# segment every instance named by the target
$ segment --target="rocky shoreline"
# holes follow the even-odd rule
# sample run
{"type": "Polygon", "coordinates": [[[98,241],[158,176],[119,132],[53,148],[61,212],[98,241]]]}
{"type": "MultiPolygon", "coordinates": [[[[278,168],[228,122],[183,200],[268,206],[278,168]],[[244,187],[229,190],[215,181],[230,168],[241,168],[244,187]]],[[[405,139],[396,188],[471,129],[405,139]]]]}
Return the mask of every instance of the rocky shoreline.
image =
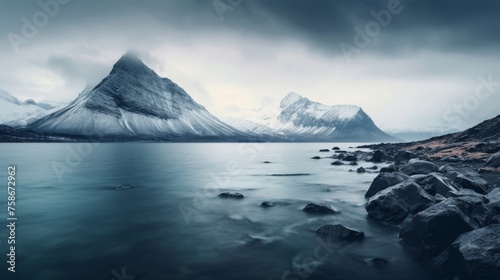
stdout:
{"type": "MultiPolygon", "coordinates": [[[[500,153],[491,154],[486,158],[482,152],[480,158],[462,152],[460,159],[440,158],[434,156],[436,151],[432,148],[414,144],[401,143],[399,144],[383,144],[360,146],[364,150],[341,150],[337,147],[318,150],[322,153],[330,153],[326,156],[313,156],[311,160],[331,160],[331,166],[349,165],[353,166],[364,165],[348,172],[367,173],[378,173],[365,193],[366,203],[365,208],[370,218],[400,229],[399,236],[400,244],[417,259],[434,264],[442,272],[445,279],[461,279],[500,280],[500,153]],[[373,151],[366,151],[367,147],[373,151]]],[[[328,238],[354,242],[364,239],[365,233],[341,224],[326,224],[315,230],[317,235],[328,238]]],[[[332,205],[322,202],[310,202],[301,209],[310,215],[329,215],[340,213],[332,205]]],[[[244,194],[225,192],[219,194],[219,198],[244,199],[244,194]]],[[[285,204],[281,202],[264,201],[259,206],[267,208],[285,204]]],[[[271,176],[293,176],[310,174],[271,174],[271,176]]],[[[386,266],[388,260],[380,259],[386,266]]]]}
{"type": "Polygon", "coordinates": [[[366,211],[372,219],[399,225],[401,244],[416,257],[425,260],[429,260],[442,270],[447,279],[500,279],[500,172],[500,153],[479,157],[474,154],[460,154],[464,158],[437,157],[435,150],[429,147],[411,144],[381,144],[361,147],[376,149],[364,156],[371,156],[370,161],[390,163],[388,167],[381,169],[379,174],[371,184],[365,196],[367,198],[366,211]]]}

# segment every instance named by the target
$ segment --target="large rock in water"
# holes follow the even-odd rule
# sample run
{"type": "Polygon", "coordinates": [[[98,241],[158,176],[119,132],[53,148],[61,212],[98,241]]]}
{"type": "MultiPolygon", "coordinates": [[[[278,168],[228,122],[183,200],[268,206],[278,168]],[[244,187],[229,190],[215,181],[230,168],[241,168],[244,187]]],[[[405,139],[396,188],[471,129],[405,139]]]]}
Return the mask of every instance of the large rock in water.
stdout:
{"type": "Polygon", "coordinates": [[[395,185],[407,180],[410,178],[408,175],[402,173],[396,172],[392,172],[394,173],[381,173],[374,179],[365,195],[365,198],[369,198],[371,197],[380,191],[381,191],[395,185]]]}
{"type": "Polygon", "coordinates": [[[496,168],[500,168],[500,153],[495,153],[497,154],[492,155],[487,161],[485,165],[485,166],[490,167],[496,168]]]}
{"type": "Polygon", "coordinates": [[[365,207],[370,217],[389,222],[401,222],[410,214],[415,214],[433,205],[434,205],[434,198],[424,191],[420,186],[410,179],[381,191],[369,199],[365,207]]]}
{"type": "Polygon", "coordinates": [[[386,155],[383,151],[379,150],[376,150],[373,155],[371,159],[370,160],[370,161],[375,162],[382,162],[384,158],[386,155]]]}
{"type": "Polygon", "coordinates": [[[462,168],[457,171],[451,171],[444,174],[449,178],[456,184],[463,188],[470,189],[478,193],[483,194],[487,194],[491,189],[488,182],[484,179],[476,172],[468,168],[462,168]]]}
{"type": "Polygon", "coordinates": [[[333,237],[343,239],[350,240],[348,241],[360,240],[364,238],[364,234],[363,232],[352,229],[339,224],[334,224],[336,225],[325,225],[317,229],[316,232],[318,235],[325,236],[333,237]]]}
{"type": "Polygon", "coordinates": [[[242,199],[245,198],[243,197],[245,196],[240,193],[234,192],[223,192],[218,195],[218,197],[223,198],[242,199]]]}
{"type": "Polygon", "coordinates": [[[448,197],[450,192],[453,193],[458,192],[459,188],[448,178],[444,177],[437,173],[432,173],[419,179],[414,180],[426,191],[431,195],[439,194],[443,196],[448,197]]]}
{"type": "Polygon", "coordinates": [[[496,280],[500,279],[500,225],[497,224],[465,233],[458,237],[448,249],[436,258],[436,262],[444,269],[448,272],[450,279],[469,279],[496,280]]]}
{"type": "Polygon", "coordinates": [[[434,172],[438,172],[439,170],[438,166],[431,162],[422,160],[411,160],[410,162],[402,166],[401,166],[399,171],[408,175],[425,174],[429,174],[434,172]]]}
{"type": "Polygon", "coordinates": [[[436,256],[449,246],[455,239],[463,233],[480,228],[487,225],[494,213],[487,207],[483,204],[483,200],[479,198],[470,196],[462,196],[464,197],[449,198],[417,214],[407,223],[402,228],[400,233],[403,243],[411,251],[420,256],[428,258],[436,256]]]}
{"type": "Polygon", "coordinates": [[[312,214],[332,214],[340,212],[338,211],[328,204],[323,202],[324,203],[308,203],[303,209],[303,211],[312,214]]]}

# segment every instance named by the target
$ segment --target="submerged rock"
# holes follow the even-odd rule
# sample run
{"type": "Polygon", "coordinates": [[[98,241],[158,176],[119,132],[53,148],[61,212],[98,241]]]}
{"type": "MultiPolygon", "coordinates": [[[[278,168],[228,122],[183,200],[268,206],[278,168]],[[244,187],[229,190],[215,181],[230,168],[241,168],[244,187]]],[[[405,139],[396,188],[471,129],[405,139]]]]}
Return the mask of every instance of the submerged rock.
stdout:
{"type": "Polygon", "coordinates": [[[345,239],[351,241],[360,240],[364,238],[364,232],[358,231],[344,226],[340,224],[337,224],[333,225],[325,225],[317,229],[316,232],[318,235],[325,236],[333,237],[341,239],[345,239]]]}
{"type": "Polygon", "coordinates": [[[355,161],[353,161],[348,164],[352,166],[356,166],[359,164],[355,161]]]}
{"type": "Polygon", "coordinates": [[[264,161],[263,163],[268,164],[272,163],[269,161],[264,161]]]}
{"type": "Polygon", "coordinates": [[[319,156],[315,156],[310,159],[321,159],[321,157],[319,156]]]}
{"type": "Polygon", "coordinates": [[[371,197],[380,191],[381,191],[411,178],[407,175],[402,173],[396,172],[392,173],[381,173],[374,179],[365,195],[365,199],[371,197]]]}
{"type": "Polygon", "coordinates": [[[409,222],[402,226],[400,234],[404,245],[417,255],[428,258],[436,256],[449,246],[455,239],[463,233],[486,226],[493,215],[492,211],[483,204],[483,200],[475,197],[465,196],[466,197],[449,198],[413,216],[409,222]]]}
{"type": "Polygon", "coordinates": [[[303,209],[303,211],[312,214],[332,214],[337,213],[339,212],[330,205],[327,203],[323,203],[325,202],[321,203],[308,203],[303,209]]]}
{"type": "Polygon", "coordinates": [[[355,171],[358,173],[365,173],[366,172],[365,168],[361,167],[360,167],[355,171]]]}
{"type": "Polygon", "coordinates": [[[381,258],[371,258],[367,260],[368,262],[372,263],[375,267],[380,268],[385,268],[389,263],[389,261],[385,259],[381,258]]]}
{"type": "Polygon", "coordinates": [[[448,249],[436,258],[436,263],[448,273],[450,278],[457,279],[467,279],[496,280],[500,279],[500,225],[497,224],[465,233],[459,236],[448,249]]]}
{"type": "Polygon", "coordinates": [[[408,180],[388,188],[379,192],[369,199],[365,207],[369,215],[370,216],[376,219],[391,222],[401,222],[410,214],[415,214],[433,205],[434,205],[434,198],[426,192],[417,184],[412,180],[408,180]]]}
{"type": "Polygon", "coordinates": [[[241,199],[245,198],[244,197],[244,195],[240,193],[234,192],[223,192],[218,195],[218,197],[223,198],[241,199]]]}
{"type": "Polygon", "coordinates": [[[339,166],[340,165],[344,165],[344,163],[338,160],[336,161],[331,163],[331,165],[334,165],[339,166]]]}
{"type": "Polygon", "coordinates": [[[408,163],[400,167],[400,172],[404,173],[411,176],[411,175],[422,174],[428,174],[439,171],[439,168],[433,163],[428,161],[418,160],[413,160],[408,163]]]}
{"type": "Polygon", "coordinates": [[[261,203],[260,206],[266,208],[273,207],[278,205],[285,206],[283,205],[288,205],[291,203],[283,202],[277,202],[269,201],[265,201],[261,203]]]}
{"type": "Polygon", "coordinates": [[[328,149],[320,149],[319,152],[330,152],[330,150],[328,149]]]}
{"type": "Polygon", "coordinates": [[[115,190],[120,190],[129,189],[136,188],[133,185],[125,184],[121,185],[118,185],[112,188],[115,190]]]}
{"type": "Polygon", "coordinates": [[[342,159],[344,161],[356,161],[358,160],[356,156],[354,155],[349,154],[345,155],[342,159]]]}
{"type": "Polygon", "coordinates": [[[383,151],[379,150],[376,150],[373,155],[371,159],[370,160],[370,161],[375,162],[382,162],[384,158],[386,155],[383,151]]]}

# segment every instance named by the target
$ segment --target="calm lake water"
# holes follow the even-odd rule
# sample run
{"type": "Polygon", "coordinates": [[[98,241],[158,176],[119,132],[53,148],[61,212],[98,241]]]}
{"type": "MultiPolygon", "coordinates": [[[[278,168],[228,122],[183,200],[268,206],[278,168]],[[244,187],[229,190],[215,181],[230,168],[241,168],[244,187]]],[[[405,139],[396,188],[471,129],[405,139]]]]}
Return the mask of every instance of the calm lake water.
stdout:
{"type": "MultiPolygon", "coordinates": [[[[3,190],[0,196],[0,214],[2,227],[0,231],[0,279],[44,280],[49,279],[130,279],[407,279],[440,279],[430,265],[413,260],[398,243],[398,228],[367,218],[364,194],[376,174],[359,174],[347,172],[352,166],[331,166],[332,159],[311,160],[312,155],[328,156],[317,150],[337,146],[347,149],[352,143],[330,144],[307,143],[293,144],[181,143],[45,144],[0,144],[0,181],[3,190]],[[16,273],[7,272],[7,167],[10,163],[17,166],[17,182],[16,273]],[[339,223],[364,231],[367,237],[361,242],[331,242],[327,244],[315,235],[314,230],[322,225],[339,223]],[[339,210],[339,214],[323,216],[309,215],[300,210],[309,202],[326,201],[339,210]],[[246,195],[243,200],[220,199],[216,196],[223,191],[235,191],[246,195]],[[264,201],[284,202],[271,208],[258,206],[264,201]],[[390,262],[386,265],[374,265],[371,258],[383,258],[390,262]],[[303,176],[268,176],[272,174],[289,174],[309,173],[303,176]],[[114,188],[120,185],[130,185],[134,188],[114,188]]],[[[360,162],[365,168],[373,164],[360,162]]]]}

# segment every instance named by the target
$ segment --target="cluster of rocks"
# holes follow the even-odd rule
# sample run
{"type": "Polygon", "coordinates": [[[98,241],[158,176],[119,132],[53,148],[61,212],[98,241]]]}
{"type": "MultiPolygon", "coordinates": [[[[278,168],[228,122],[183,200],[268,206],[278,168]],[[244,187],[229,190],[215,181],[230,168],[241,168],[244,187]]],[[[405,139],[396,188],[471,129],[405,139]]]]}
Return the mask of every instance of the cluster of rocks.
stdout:
{"type": "Polygon", "coordinates": [[[367,199],[366,208],[369,216],[375,219],[392,223],[399,223],[401,228],[399,235],[403,245],[416,256],[426,259],[431,259],[437,265],[451,278],[458,277],[462,279],[500,279],[500,189],[487,181],[478,172],[459,164],[446,164],[439,166],[432,162],[418,159],[409,152],[402,152],[395,155],[395,163],[384,170],[375,178],[365,195],[367,199]]]}
{"type": "MultiPolygon", "coordinates": [[[[315,156],[310,159],[318,160],[323,158],[334,159],[336,160],[331,163],[331,165],[336,166],[347,165],[354,166],[358,166],[360,161],[370,162],[375,163],[381,163],[387,161],[394,161],[394,157],[387,155],[381,151],[369,152],[359,150],[352,152],[341,150],[337,147],[334,147],[331,151],[335,153],[327,157],[315,156]]],[[[378,170],[378,166],[372,165],[374,166],[365,167],[361,166],[354,170],[350,168],[349,172],[366,173],[370,173],[377,172],[372,170],[378,170]]],[[[320,149],[319,152],[330,152],[330,149],[320,149]]]]}

